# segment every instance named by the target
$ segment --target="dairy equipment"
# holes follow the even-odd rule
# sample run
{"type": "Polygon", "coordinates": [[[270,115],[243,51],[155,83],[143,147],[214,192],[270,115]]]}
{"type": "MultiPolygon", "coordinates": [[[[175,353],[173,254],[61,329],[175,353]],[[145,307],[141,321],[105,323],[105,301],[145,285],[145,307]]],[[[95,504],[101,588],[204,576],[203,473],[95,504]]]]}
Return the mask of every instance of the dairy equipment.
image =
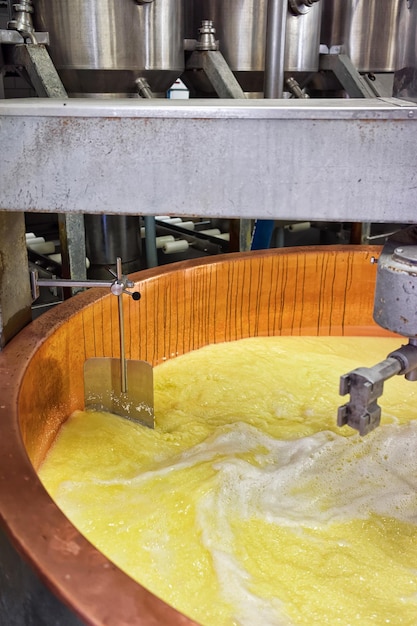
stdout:
{"type": "Polygon", "coordinates": [[[400,0],[324,0],[322,22],[322,33],[321,42],[330,48],[337,46],[342,48],[352,61],[357,70],[361,72],[393,72],[396,67],[396,49],[398,42],[400,9],[407,3],[400,0]]]}
{"type": "MultiPolygon", "coordinates": [[[[202,20],[209,19],[213,21],[219,41],[220,49],[244,91],[249,92],[260,93],[264,92],[265,45],[268,29],[268,2],[258,2],[254,0],[246,0],[242,2],[224,2],[216,0],[204,0],[197,2],[186,0],[187,36],[193,36],[202,20]]],[[[285,22],[283,30],[285,34],[284,68],[288,77],[295,73],[299,80],[318,70],[319,58],[321,3],[316,0],[301,1],[293,0],[289,4],[289,10],[284,13],[285,22]]]]}
{"type": "Polygon", "coordinates": [[[122,3],[115,0],[69,2],[65,0],[40,0],[36,2],[35,23],[37,29],[50,32],[50,54],[68,92],[72,94],[137,94],[137,80],[141,78],[148,82],[152,91],[156,93],[164,93],[181,74],[184,66],[183,49],[183,3],[176,0],[128,0],[122,3]]]}
{"type": "MultiPolygon", "coordinates": [[[[154,596],[113,565],[72,526],[41,486],[35,472],[61,424],[83,401],[83,362],[118,340],[115,297],[90,290],[67,301],[29,325],[0,355],[0,389],[8,389],[0,404],[0,511],[17,547],[46,584],[47,589],[28,585],[29,576],[22,581],[19,574],[26,569],[12,561],[0,531],[2,599],[11,614],[27,616],[20,622],[26,625],[34,611],[40,623],[91,624],[114,626],[125,623],[139,625],[162,624],[189,625],[189,620],[154,596]],[[3,593],[10,588],[10,579],[18,593],[25,594],[25,602],[12,602],[15,596],[3,593]],[[9,566],[11,575],[2,576],[4,564],[9,566]],[[52,603],[50,588],[61,601],[52,603]]],[[[146,270],[131,277],[142,296],[139,306],[128,298],[126,315],[129,325],[128,357],[148,360],[154,365],[171,357],[207,345],[254,335],[360,334],[372,331],[372,290],[375,269],[369,260],[380,248],[334,246],[232,254],[146,270]]],[[[383,329],[377,329],[378,335],[384,335],[383,329]]]]}
{"type": "Polygon", "coordinates": [[[368,98],[374,95],[388,97],[392,96],[392,81],[396,63],[397,49],[404,34],[404,29],[399,23],[399,16],[407,3],[400,0],[334,0],[324,0],[322,13],[321,44],[327,47],[331,54],[322,56],[320,64],[321,74],[319,80],[317,75],[313,80],[318,90],[323,90],[336,95],[341,88],[351,97],[363,97],[368,98]]]}
{"type": "Polygon", "coordinates": [[[380,424],[381,410],[376,400],[382,395],[384,382],[395,375],[400,374],[410,381],[417,381],[417,316],[415,303],[417,252],[417,226],[412,226],[389,237],[377,261],[378,266],[373,317],[375,321],[384,328],[409,339],[408,343],[388,355],[385,360],[370,368],[358,368],[341,377],[340,388],[341,395],[351,394],[348,403],[338,409],[338,426],[347,424],[358,430],[363,436],[380,424]]]}
{"type": "Polygon", "coordinates": [[[139,233],[139,218],[134,216],[96,215],[85,214],[84,222],[87,235],[86,240],[86,255],[94,264],[89,273],[90,277],[99,277],[106,274],[106,267],[113,264],[118,254],[123,255],[123,272],[133,272],[140,268],[139,262],[141,250],[141,243],[139,233]]]}
{"type": "MultiPolygon", "coordinates": [[[[392,125],[377,137],[370,136],[373,130],[381,131],[381,119],[412,122],[415,114],[412,103],[376,101],[364,104],[320,100],[311,104],[294,102],[269,106],[262,100],[253,105],[240,101],[222,106],[192,101],[186,104],[147,100],[138,107],[123,101],[114,112],[114,102],[70,100],[64,103],[42,102],[43,117],[38,115],[19,129],[23,114],[12,120],[19,106],[3,107],[5,131],[12,125],[20,145],[12,145],[1,173],[5,182],[16,176],[12,169],[25,144],[25,171],[31,194],[16,200],[14,189],[4,184],[3,204],[23,210],[57,208],[61,211],[88,214],[97,256],[104,252],[106,232],[96,226],[107,220],[95,214],[126,213],[125,224],[138,212],[151,215],[160,213],[195,214],[195,207],[186,207],[192,191],[184,181],[192,179],[205,214],[222,217],[279,217],[302,220],[319,219],[392,221],[391,207],[399,196],[405,199],[400,216],[401,222],[414,219],[413,203],[400,179],[405,167],[410,180],[415,176],[410,162],[404,163],[403,156],[414,144],[407,125],[407,139],[398,144],[398,127],[392,125]],[[38,143],[39,136],[48,137],[48,152],[27,160],[28,144],[38,143]],[[279,176],[263,185],[252,184],[261,180],[273,163],[279,176]],[[311,160],[311,151],[320,149],[326,167],[317,167],[311,160]],[[65,182],[53,185],[42,183],[42,179],[57,182],[60,170],[66,172],[65,182]],[[276,128],[280,125],[278,141],[271,143],[271,128],[276,128]],[[215,120],[216,136],[204,120],[215,120]],[[131,168],[142,175],[139,189],[131,168]],[[375,182],[391,179],[389,190],[375,182]],[[340,121],[349,121],[349,138],[340,121]],[[299,189],[309,189],[300,203],[299,189]],[[350,158],[347,167],[339,145],[350,158]],[[60,131],[65,118],[65,135],[60,131]],[[227,119],[239,120],[239,127],[227,119]],[[277,197],[282,205],[277,212],[277,197]]],[[[99,86],[108,75],[110,92],[119,91],[111,80],[113,70],[130,83],[121,92],[137,89],[132,86],[139,77],[149,80],[151,89],[158,92],[163,81],[171,82],[173,74],[164,75],[169,66],[177,76],[185,66],[178,61],[181,44],[181,8],[172,19],[173,4],[161,4],[159,9],[151,3],[140,4],[129,1],[129,23],[114,5],[84,5],[73,14],[66,4],[38,5],[37,27],[51,28],[51,56],[74,94],[82,85],[85,93],[104,93],[99,86]],[[97,36],[79,40],[76,47],[60,28],[67,27],[66,33],[87,31],[78,20],[88,11],[84,24],[98,23],[97,36]],[[174,43],[167,45],[167,57],[161,61],[166,39],[150,35],[164,17],[168,15],[174,43]],[[133,28],[133,33],[124,39],[118,56],[111,53],[118,40],[109,36],[110,17],[114,13],[114,27],[133,28]],[[141,56],[129,56],[130,44],[145,13],[148,17],[141,41],[141,56]],[[160,54],[149,45],[153,42],[160,54]]],[[[229,5],[212,1],[190,4],[186,14],[192,17],[193,29],[207,11],[214,20],[226,56],[237,75],[242,71],[255,76],[265,68],[265,57],[261,43],[268,35],[268,10],[273,3],[240,4],[242,10],[230,12],[229,5]],[[236,33],[245,34],[250,31],[249,39],[236,41],[236,33]],[[262,37],[256,37],[256,28],[262,28],[262,37]]],[[[285,16],[286,47],[283,69],[302,73],[317,70],[321,2],[290,2],[285,16]]],[[[348,25],[367,23],[374,17],[367,34],[378,28],[381,20],[390,24],[388,50],[392,50],[397,31],[395,6],[387,3],[369,13],[360,2],[344,7],[348,25]]],[[[15,26],[28,39],[36,39],[30,26],[31,2],[22,3],[15,26]]],[[[413,5],[402,5],[401,21],[412,33],[413,5]]],[[[337,22],[343,13],[336,3],[331,14],[337,22]]],[[[358,62],[360,68],[376,69],[379,64],[358,62]]],[[[380,64],[378,68],[391,69],[390,63],[380,64]]]]}
{"type": "MultiPolygon", "coordinates": [[[[398,373],[411,381],[417,380],[417,331],[415,307],[417,234],[415,225],[390,236],[379,258],[375,260],[378,264],[374,311],[374,320],[383,327],[407,338],[409,342],[388,355],[386,359],[370,368],[360,367],[342,376],[340,382],[340,395],[350,394],[350,401],[338,409],[338,422],[340,426],[347,424],[359,430],[360,434],[366,434],[380,424],[381,410],[377,402],[383,391],[384,382],[398,373]]],[[[344,42],[359,68],[366,71],[395,71],[393,91],[395,95],[413,99],[417,98],[415,33],[417,10],[413,0],[405,2],[380,2],[377,7],[370,3],[347,3],[343,11],[351,11],[353,19],[346,22],[351,28],[344,31],[344,42]],[[381,29],[370,32],[368,41],[359,35],[364,31],[358,27],[368,10],[375,10],[383,22],[381,29]],[[383,46],[371,45],[373,38],[382,36],[383,46]],[[354,43],[358,44],[355,57],[353,50],[354,43]]],[[[340,16],[341,10],[339,6],[335,12],[334,16],[340,16]]]]}
{"type": "MultiPolygon", "coordinates": [[[[367,99],[193,100],[185,102],[138,98],[100,100],[63,98],[0,101],[0,145],[5,146],[0,169],[1,242],[0,295],[2,345],[28,321],[26,290],[27,268],[18,246],[24,245],[22,211],[53,211],[68,217],[84,214],[213,216],[223,218],[398,222],[415,222],[417,111],[416,102],[378,98],[367,99]]],[[[84,347],[79,340],[81,328],[93,329],[97,346],[106,338],[91,312],[76,313],[80,301],[75,298],[65,309],[75,324],[75,334],[51,331],[50,342],[38,352],[36,362],[18,362],[26,352],[10,347],[14,358],[1,359],[2,379],[9,395],[0,404],[1,423],[8,424],[1,442],[6,465],[0,469],[1,500],[8,533],[20,551],[29,527],[35,535],[35,553],[26,556],[60,600],[72,605],[77,582],[82,606],[77,615],[86,616],[89,602],[99,619],[107,619],[107,611],[116,610],[128,624],[150,619],[176,623],[168,608],[129,581],[86,543],[50,502],[36,478],[21,441],[21,436],[38,462],[47,429],[70,411],[77,396],[77,381],[62,376],[62,364],[75,371],[71,364],[92,349],[87,336],[84,347]],[[17,493],[35,495],[38,506],[52,512],[52,520],[40,527],[36,505],[23,516],[14,500],[17,493]],[[34,402],[42,419],[35,425],[29,404],[34,402]],[[41,567],[43,557],[57,579],[53,582],[41,567]],[[12,441],[20,452],[14,457],[6,448],[12,441]],[[56,336],[62,337],[63,351],[56,351],[56,336]],[[19,410],[22,417],[22,436],[17,425],[19,410]],[[17,377],[25,382],[22,389],[14,384],[17,377]],[[42,443],[37,451],[31,437],[42,443]],[[109,603],[103,608],[103,594],[109,603]]],[[[276,311],[270,304],[271,280],[279,294],[287,266],[285,262],[274,274],[262,254],[254,272],[231,263],[227,290],[201,300],[201,286],[215,286],[212,268],[205,274],[199,266],[192,275],[193,299],[168,269],[150,309],[163,330],[148,342],[132,341],[131,348],[147,350],[158,358],[177,351],[181,341],[196,346],[201,333],[210,340],[203,312],[196,308],[202,301],[217,305],[234,281],[245,275],[251,289],[239,290],[238,310],[258,311],[256,277],[261,275],[269,286],[263,301],[265,310],[276,311]],[[183,302],[190,306],[190,317],[180,317],[180,324],[194,316],[193,334],[187,329],[184,339],[174,332],[167,345],[167,324],[173,323],[183,302]],[[177,308],[166,317],[164,305],[175,302],[177,308]]],[[[368,258],[359,273],[350,253],[336,259],[331,251],[320,264],[324,295],[317,300],[307,329],[337,332],[349,325],[345,314],[335,324],[333,316],[346,309],[334,307],[333,275],[341,276],[340,302],[348,305],[353,280],[362,281],[358,298],[349,309],[354,320],[358,307],[371,298],[369,277],[375,269],[368,258]]],[[[88,93],[103,93],[102,73],[112,75],[114,67],[102,63],[101,48],[95,50],[99,63],[97,79],[84,80],[84,69],[76,62],[62,70],[72,94],[82,87],[88,93]]],[[[135,93],[134,78],[142,78],[148,67],[131,68],[128,63],[120,68],[122,76],[106,88],[107,93],[135,93]]],[[[77,28],[83,33],[97,21],[108,28],[111,19],[97,7],[77,28]]],[[[321,2],[310,6],[305,1],[306,14],[290,16],[297,25],[319,12],[321,2]]],[[[19,339],[27,344],[30,355],[38,335],[30,328],[19,339]]],[[[294,308],[279,318],[281,329],[294,323],[294,308]]],[[[110,323],[104,302],[93,308],[106,325],[110,323]]],[[[128,5],[132,11],[156,11],[156,6],[128,5]]],[[[242,330],[257,327],[256,316],[242,322],[242,330]]],[[[161,89],[150,70],[147,76],[152,91],[161,89]]],[[[7,539],[1,539],[3,554],[14,554],[7,539]]],[[[409,20],[416,2],[401,6],[409,20]]],[[[227,328],[226,339],[235,336],[231,327],[219,325],[219,332],[227,328]]],[[[301,281],[303,267],[297,256],[296,270],[301,281]]],[[[148,272],[149,284],[154,285],[155,271],[148,272]]],[[[309,284],[298,303],[307,301],[309,284]]],[[[296,67],[303,72],[314,68],[305,64],[296,67]]],[[[315,282],[310,282],[313,295],[318,293],[315,282]]],[[[225,320],[234,319],[226,308],[225,320]]],[[[150,313],[141,327],[148,327],[150,313]]],[[[79,296],[84,303],[91,296],[79,296]]]]}
{"type": "Polygon", "coordinates": [[[415,34],[417,25],[417,13],[414,0],[409,0],[406,2],[402,2],[399,14],[399,24],[398,29],[401,34],[398,38],[398,43],[396,51],[396,63],[393,90],[393,95],[398,97],[416,100],[417,96],[417,78],[416,61],[417,55],[415,34]]]}
{"type": "MultiPolygon", "coordinates": [[[[36,4],[35,25],[40,31],[50,32],[50,54],[68,93],[73,95],[109,97],[116,94],[134,96],[146,92],[152,94],[164,94],[170,86],[181,74],[184,68],[183,45],[183,4],[174,0],[165,0],[154,2],[147,0],[130,0],[124,4],[116,1],[68,3],[64,0],[60,2],[42,0],[36,4]]],[[[87,254],[93,264],[88,274],[96,278],[106,273],[105,267],[119,254],[124,260],[124,271],[134,271],[140,268],[140,243],[137,220],[132,217],[87,215],[85,219],[87,254]]]]}

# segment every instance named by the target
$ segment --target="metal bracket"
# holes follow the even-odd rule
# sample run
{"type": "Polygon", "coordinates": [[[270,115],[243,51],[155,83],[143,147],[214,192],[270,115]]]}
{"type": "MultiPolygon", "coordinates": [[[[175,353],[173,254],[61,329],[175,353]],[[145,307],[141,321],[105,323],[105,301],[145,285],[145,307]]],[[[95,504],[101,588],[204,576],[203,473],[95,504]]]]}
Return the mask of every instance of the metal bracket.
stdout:
{"type": "Polygon", "coordinates": [[[186,70],[202,70],[206,75],[208,79],[218,96],[225,99],[233,98],[236,99],[245,99],[245,94],[233,74],[220,51],[216,50],[197,50],[192,53],[186,64],[186,70]]]}
{"type": "MultiPolygon", "coordinates": [[[[16,30],[6,29],[0,29],[0,44],[11,45],[15,45],[24,43],[24,36],[16,30]]],[[[50,41],[49,32],[39,32],[35,31],[34,33],[36,40],[38,44],[49,45],[50,41]]]]}
{"type": "Polygon", "coordinates": [[[375,92],[367,83],[355,67],[350,59],[347,55],[339,54],[324,54],[320,56],[320,70],[331,71],[340,83],[342,87],[351,98],[376,98],[375,92]]]}

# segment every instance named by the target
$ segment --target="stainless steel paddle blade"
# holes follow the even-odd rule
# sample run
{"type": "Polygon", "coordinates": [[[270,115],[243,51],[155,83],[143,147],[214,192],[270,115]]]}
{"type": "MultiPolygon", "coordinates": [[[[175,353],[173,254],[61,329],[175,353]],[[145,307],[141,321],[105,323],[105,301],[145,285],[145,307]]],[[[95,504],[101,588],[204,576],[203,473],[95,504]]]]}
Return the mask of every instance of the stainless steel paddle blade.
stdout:
{"type": "Polygon", "coordinates": [[[148,362],[139,360],[125,360],[126,374],[126,389],[122,392],[122,381],[121,360],[116,358],[99,357],[86,360],[84,367],[85,407],[88,409],[103,410],[138,422],[154,429],[153,375],[153,368],[148,362]]]}

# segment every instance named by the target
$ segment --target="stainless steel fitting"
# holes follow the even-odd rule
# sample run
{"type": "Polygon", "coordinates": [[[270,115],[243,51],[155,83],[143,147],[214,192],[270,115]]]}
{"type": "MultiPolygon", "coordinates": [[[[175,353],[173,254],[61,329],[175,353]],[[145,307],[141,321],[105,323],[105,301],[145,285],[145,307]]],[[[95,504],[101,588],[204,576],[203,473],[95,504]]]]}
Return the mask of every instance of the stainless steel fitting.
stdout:
{"type": "Polygon", "coordinates": [[[301,15],[307,13],[312,6],[320,0],[289,0],[289,10],[296,15],[301,15]]]}

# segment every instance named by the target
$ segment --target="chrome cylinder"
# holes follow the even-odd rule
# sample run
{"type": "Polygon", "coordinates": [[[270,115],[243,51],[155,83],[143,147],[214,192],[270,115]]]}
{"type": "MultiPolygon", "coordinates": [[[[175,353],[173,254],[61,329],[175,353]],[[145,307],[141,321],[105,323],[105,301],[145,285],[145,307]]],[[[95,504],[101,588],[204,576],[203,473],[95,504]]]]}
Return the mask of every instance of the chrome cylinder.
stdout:
{"type": "Polygon", "coordinates": [[[329,49],[336,46],[341,46],[345,39],[345,27],[347,19],[349,4],[348,0],[322,0],[322,18],[320,42],[328,47],[329,49]]]}
{"type": "Polygon", "coordinates": [[[282,0],[269,0],[268,4],[266,34],[265,61],[264,86],[264,98],[283,98],[285,48],[286,28],[286,17],[287,9],[282,0]]]}
{"type": "Polygon", "coordinates": [[[329,46],[342,45],[344,51],[350,58],[357,69],[361,72],[392,72],[395,68],[395,53],[401,5],[406,4],[406,0],[323,0],[322,33],[321,42],[329,46]]]}
{"type": "MultiPolygon", "coordinates": [[[[186,36],[194,39],[203,18],[212,20],[216,29],[216,37],[220,43],[220,50],[245,91],[263,92],[263,75],[265,64],[265,49],[267,22],[268,0],[186,0],[186,12],[188,23],[186,36]]],[[[288,11],[287,16],[284,68],[286,72],[313,72],[318,70],[321,12],[322,0],[315,3],[299,16],[288,11]]],[[[285,7],[289,6],[287,0],[283,0],[285,7]]]]}
{"type": "Polygon", "coordinates": [[[96,277],[109,276],[106,266],[114,266],[119,256],[123,261],[123,273],[129,273],[140,269],[140,260],[141,250],[139,220],[138,216],[100,215],[85,214],[84,218],[86,237],[86,252],[91,265],[89,276],[96,277]]]}
{"type": "Polygon", "coordinates": [[[158,93],[165,92],[182,73],[184,64],[183,53],[183,0],[155,0],[150,2],[141,0],[36,0],[35,25],[37,30],[47,30],[50,35],[50,54],[68,93],[87,94],[117,93],[132,94],[136,92],[135,80],[140,77],[146,78],[153,92],[158,93]]]}
{"type": "Polygon", "coordinates": [[[322,6],[322,0],[306,8],[305,12],[299,15],[295,15],[289,12],[287,17],[286,36],[285,59],[285,70],[290,73],[307,72],[313,72],[318,70],[320,42],[320,30],[322,6]]]}

